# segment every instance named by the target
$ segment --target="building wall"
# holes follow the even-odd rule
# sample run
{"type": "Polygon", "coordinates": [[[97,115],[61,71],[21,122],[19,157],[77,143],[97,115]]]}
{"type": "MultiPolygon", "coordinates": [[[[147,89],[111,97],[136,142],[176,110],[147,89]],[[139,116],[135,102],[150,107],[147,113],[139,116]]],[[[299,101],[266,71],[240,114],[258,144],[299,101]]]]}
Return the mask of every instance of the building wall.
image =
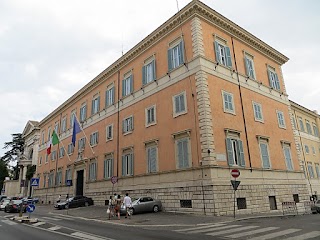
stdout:
{"type": "MultiPolygon", "coordinates": [[[[41,133],[47,136],[49,128],[53,129],[55,123],[67,116],[67,131],[60,134],[61,146],[67,147],[71,143],[72,127],[70,123],[71,112],[76,111],[78,119],[81,105],[87,103],[87,119],[81,124],[88,139],[84,152],[78,155],[77,144],[73,154],[45,163],[47,138],[40,146],[39,155],[43,163],[38,166],[37,173],[41,179],[39,188],[35,193],[45,202],[53,202],[58,194],[76,194],[76,185],[69,188],[64,183],[66,167],[73,169],[72,183],[77,183],[77,170],[84,170],[84,194],[93,197],[97,204],[104,204],[104,200],[115,191],[122,194],[128,191],[133,196],[147,194],[162,200],[165,210],[199,212],[218,215],[232,214],[233,205],[230,168],[240,168],[242,182],[236,196],[247,199],[247,209],[238,210],[239,214],[270,211],[269,196],[275,196],[280,207],[282,201],[292,201],[294,194],[299,194],[301,200],[307,199],[307,189],[299,165],[289,115],[289,102],[286,94],[280,66],[288,59],[242,29],[237,29],[245,35],[232,32],[238,26],[221,16],[212,17],[216,13],[198,1],[193,1],[181,11],[179,22],[175,15],[151,34],[44,119],[40,123],[41,133]],[[236,131],[243,143],[245,166],[229,166],[227,161],[226,134],[230,130],[236,131]],[[172,71],[168,71],[168,48],[182,37],[184,44],[184,63],[172,71]],[[214,42],[217,35],[226,42],[231,51],[232,69],[218,64],[215,55],[214,42]],[[188,139],[190,163],[189,167],[181,169],[177,167],[177,148],[174,141],[182,136],[188,139]],[[146,60],[153,56],[156,60],[156,80],[143,87],[142,83],[142,68],[146,60]],[[121,158],[124,152],[129,149],[134,153],[134,169],[133,176],[121,176],[121,158]],[[157,172],[147,174],[146,146],[151,142],[157,146],[157,172]],[[271,169],[262,169],[261,158],[258,141],[260,135],[268,140],[271,165],[271,169]],[[113,186],[109,180],[103,177],[105,154],[113,153],[113,175],[118,176],[118,182],[113,186]],[[247,78],[243,63],[243,51],[247,51],[254,56],[256,80],[247,78]],[[51,171],[55,172],[62,168],[63,181],[54,187],[44,187],[44,176],[51,171]],[[122,80],[130,70],[134,79],[134,92],[125,98],[121,98],[122,80]],[[185,91],[186,113],[175,117],[173,97],[185,91]],[[222,91],[233,93],[235,114],[224,113],[222,91]],[[281,87],[279,92],[270,87],[267,72],[267,65],[273,66],[279,78],[281,87]],[[145,127],[145,109],[152,105],[156,105],[156,125],[145,127]],[[115,105],[105,108],[105,91],[112,83],[115,87],[115,105]],[[132,115],[134,119],[134,130],[127,134],[122,134],[122,119],[132,115]],[[294,169],[288,171],[285,161],[282,146],[284,142],[289,145],[294,169]],[[254,121],[252,101],[258,102],[262,105],[263,123],[254,121]],[[100,112],[91,116],[91,100],[100,95],[100,112]],[[99,143],[91,149],[88,144],[90,134],[99,131],[99,143]],[[92,182],[89,178],[89,166],[94,160],[97,164],[97,177],[92,182]],[[276,109],[283,112],[286,125],[286,129],[278,128],[276,109]],[[113,123],[113,140],[106,141],[106,127],[113,123]],[[186,208],[181,205],[192,203],[186,208]],[[230,27],[222,24],[224,20],[230,27]]],[[[77,134],[77,140],[85,136],[82,132],[77,134]]],[[[57,144],[52,150],[58,149],[57,144]]]]}

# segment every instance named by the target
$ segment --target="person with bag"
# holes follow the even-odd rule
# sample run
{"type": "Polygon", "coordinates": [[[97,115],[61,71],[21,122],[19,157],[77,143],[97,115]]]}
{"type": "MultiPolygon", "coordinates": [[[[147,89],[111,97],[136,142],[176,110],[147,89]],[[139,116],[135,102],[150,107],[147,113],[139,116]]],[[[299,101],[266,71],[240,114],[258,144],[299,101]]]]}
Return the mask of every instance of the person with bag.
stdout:
{"type": "Polygon", "coordinates": [[[130,220],[131,218],[130,209],[132,206],[132,201],[130,197],[129,198],[128,193],[126,193],[126,196],[124,198],[123,203],[124,201],[124,205],[126,208],[126,217],[125,217],[126,219],[129,215],[130,220]]]}
{"type": "Polygon", "coordinates": [[[122,196],[118,195],[116,200],[115,209],[115,213],[117,214],[118,218],[119,221],[120,219],[120,215],[121,201],[121,197],[122,196]]]}
{"type": "Polygon", "coordinates": [[[113,199],[111,195],[108,202],[108,205],[107,212],[109,221],[111,218],[111,216],[114,216],[114,212],[113,199]]]}

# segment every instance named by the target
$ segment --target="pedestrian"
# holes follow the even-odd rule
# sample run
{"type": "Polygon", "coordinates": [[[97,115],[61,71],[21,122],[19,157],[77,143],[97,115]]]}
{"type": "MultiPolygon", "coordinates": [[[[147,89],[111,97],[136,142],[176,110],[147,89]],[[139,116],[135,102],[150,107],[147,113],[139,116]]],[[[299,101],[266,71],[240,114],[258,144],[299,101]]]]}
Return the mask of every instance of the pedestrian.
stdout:
{"type": "Polygon", "coordinates": [[[131,206],[132,208],[132,201],[129,195],[128,194],[127,192],[126,195],[123,200],[124,205],[126,209],[126,217],[124,218],[127,218],[129,214],[129,219],[130,217],[131,219],[130,210],[131,206]]]}
{"type": "Polygon", "coordinates": [[[61,199],[61,193],[58,197],[57,203],[60,203],[61,199]]]}
{"type": "Polygon", "coordinates": [[[66,200],[67,202],[69,198],[69,194],[66,194],[66,200]]]}
{"type": "Polygon", "coordinates": [[[116,199],[115,210],[116,215],[117,213],[118,219],[119,220],[120,220],[120,216],[121,202],[121,197],[119,194],[116,199]]]}
{"type": "Polygon", "coordinates": [[[114,203],[112,195],[111,197],[110,195],[108,207],[107,211],[109,220],[111,219],[111,215],[113,218],[114,214],[114,207],[113,203],[114,203]]]}

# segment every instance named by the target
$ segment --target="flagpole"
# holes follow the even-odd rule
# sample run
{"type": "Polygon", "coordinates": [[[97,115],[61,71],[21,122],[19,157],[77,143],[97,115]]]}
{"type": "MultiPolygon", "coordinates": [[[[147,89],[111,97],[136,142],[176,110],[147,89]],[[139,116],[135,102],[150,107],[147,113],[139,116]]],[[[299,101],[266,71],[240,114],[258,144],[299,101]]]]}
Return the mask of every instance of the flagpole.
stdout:
{"type": "Polygon", "coordinates": [[[95,154],[89,140],[88,139],[81,125],[79,120],[78,119],[76,115],[74,115],[79,124],[80,129],[83,133],[88,142],[90,148],[93,154],[94,156],[95,154]]]}

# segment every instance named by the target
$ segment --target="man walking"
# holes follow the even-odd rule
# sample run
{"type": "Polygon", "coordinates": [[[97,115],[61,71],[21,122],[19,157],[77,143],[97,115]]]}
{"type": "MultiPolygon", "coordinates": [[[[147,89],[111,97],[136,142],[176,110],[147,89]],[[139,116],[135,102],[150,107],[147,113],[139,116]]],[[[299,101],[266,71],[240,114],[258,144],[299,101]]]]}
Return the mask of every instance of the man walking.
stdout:
{"type": "Polygon", "coordinates": [[[130,211],[129,213],[131,206],[132,208],[132,201],[130,197],[129,198],[128,193],[126,193],[126,196],[125,196],[123,201],[126,208],[126,216],[125,218],[129,217],[128,216],[128,214],[131,219],[130,211]]]}

